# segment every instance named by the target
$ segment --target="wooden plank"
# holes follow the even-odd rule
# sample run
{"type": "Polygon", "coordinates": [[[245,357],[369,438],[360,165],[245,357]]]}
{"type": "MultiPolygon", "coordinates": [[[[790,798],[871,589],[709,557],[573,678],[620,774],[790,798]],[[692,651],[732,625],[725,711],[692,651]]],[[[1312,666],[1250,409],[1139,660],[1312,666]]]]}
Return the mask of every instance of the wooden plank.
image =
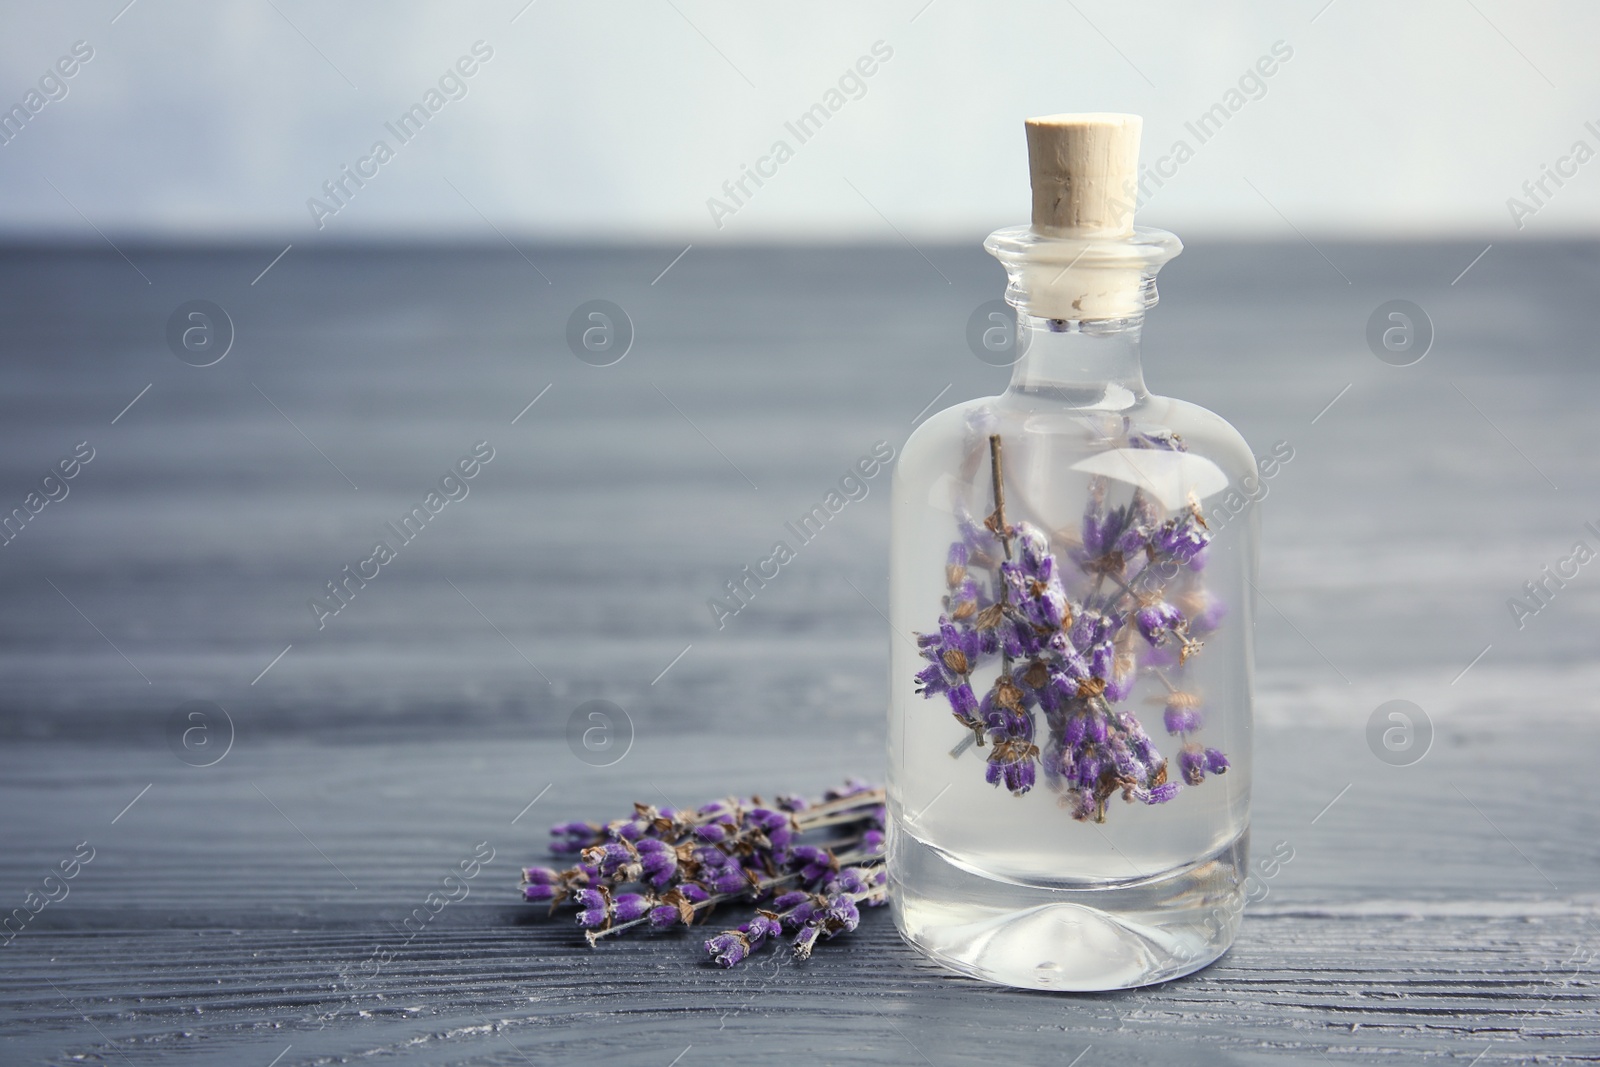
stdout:
{"type": "Polygon", "coordinates": [[[557,287],[528,302],[516,257],[483,251],[295,254],[252,291],[260,251],[148,254],[163,295],[133,290],[113,254],[0,253],[0,291],[30,294],[29,311],[0,322],[0,490],[13,498],[80,439],[98,451],[71,491],[0,555],[0,719],[10,743],[0,755],[0,905],[12,907],[80,840],[98,850],[70,890],[0,952],[0,1061],[307,1063],[380,1055],[416,1063],[633,1062],[967,1062],[1152,1062],[1591,1062],[1600,1048],[1594,996],[1596,729],[1591,638],[1600,600],[1586,571],[1518,630],[1505,603],[1600,516],[1600,473],[1587,459],[1594,246],[1507,246],[1449,285],[1477,247],[1326,245],[1358,285],[1349,290],[1303,247],[1197,245],[1169,268],[1147,336],[1151,385],[1222,410],[1260,450],[1282,438],[1295,447],[1266,509],[1254,840],[1295,849],[1229,955],[1199,976],[1152,990],[1067,998],[989,989],[930,968],[899,943],[884,913],[803,965],[767,958],[730,973],[700,963],[693,937],[644,938],[594,951],[516,902],[514,867],[535,860],[550,821],[620,812],[632,799],[692,801],[726,791],[811,790],[882,767],[884,486],[878,483],[721,631],[704,603],[878,438],[901,445],[923,405],[992,392],[1004,382],[960,341],[967,313],[997,290],[995,267],[973,250],[931,249],[951,287],[903,250],[700,251],[648,285],[675,250],[541,251],[557,287]],[[320,631],[305,602],[480,438],[498,450],[470,491],[320,631]],[[222,301],[239,323],[239,348],[213,369],[188,368],[164,352],[158,330],[182,292],[222,301]],[[485,840],[496,861],[368,987],[347,983],[444,872],[485,840]],[[639,326],[638,348],[613,369],[584,366],[563,347],[565,315],[597,292],[623,303],[639,326]],[[1431,309],[1439,347],[1413,369],[1385,367],[1363,348],[1365,315],[1395,294],[1431,309]],[[567,714],[594,695],[617,701],[633,719],[634,747],[614,768],[588,768],[565,748],[567,714]],[[174,707],[197,698],[224,705],[236,729],[234,748],[213,768],[183,766],[163,737],[174,707]],[[1436,737],[1416,766],[1387,767],[1366,746],[1367,715],[1395,696],[1423,705],[1436,737]],[[354,491],[259,392],[263,391],[361,488],[354,491]]]}

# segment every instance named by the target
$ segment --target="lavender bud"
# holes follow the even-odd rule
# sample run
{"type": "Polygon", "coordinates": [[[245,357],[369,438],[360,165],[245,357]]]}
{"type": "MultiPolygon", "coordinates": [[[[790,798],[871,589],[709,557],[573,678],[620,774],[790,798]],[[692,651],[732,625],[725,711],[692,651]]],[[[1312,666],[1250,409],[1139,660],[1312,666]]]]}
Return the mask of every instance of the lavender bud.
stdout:
{"type": "Polygon", "coordinates": [[[705,946],[713,961],[724,967],[730,968],[736,965],[748,956],[750,949],[749,939],[741,931],[728,931],[706,940],[705,946]]]}
{"type": "Polygon", "coordinates": [[[728,894],[737,893],[749,887],[749,882],[743,868],[735,863],[717,870],[707,878],[708,887],[714,892],[720,894],[728,894]]]}
{"type": "Polygon", "coordinates": [[[860,915],[855,901],[847,896],[835,896],[830,898],[823,914],[828,928],[827,933],[830,938],[840,932],[848,932],[856,929],[860,921],[860,915]]]}
{"type": "Polygon", "coordinates": [[[579,906],[577,921],[580,926],[591,929],[602,926],[607,920],[609,908],[604,890],[594,889],[583,889],[576,894],[576,901],[579,906]]]}
{"type": "Polygon", "coordinates": [[[1163,601],[1159,601],[1140,608],[1135,614],[1135,622],[1140,632],[1152,646],[1160,644],[1170,629],[1183,625],[1184,617],[1176,607],[1163,601]]]}
{"type": "Polygon", "coordinates": [[[833,891],[852,894],[866,892],[868,887],[862,871],[858,868],[845,868],[831,883],[833,891]]]}
{"type": "Polygon", "coordinates": [[[792,861],[803,864],[800,873],[802,878],[810,883],[835,869],[836,862],[832,854],[826,850],[812,846],[799,846],[792,850],[792,861]]]}
{"type": "Polygon", "coordinates": [[[809,958],[817,940],[821,933],[820,927],[813,925],[807,925],[800,932],[793,942],[796,957],[803,960],[809,958]]]}
{"type": "Polygon", "coordinates": [[[1199,785],[1204,781],[1206,760],[1204,754],[1198,746],[1186,746],[1179,754],[1179,763],[1180,771],[1184,781],[1190,785],[1199,785]]]}
{"type": "Polygon", "coordinates": [[[1170,734],[1177,735],[1192,733],[1202,726],[1202,717],[1198,709],[1191,706],[1182,706],[1169,701],[1163,716],[1165,728],[1170,734]]]}
{"type": "Polygon", "coordinates": [[[1169,782],[1150,789],[1145,802],[1149,804],[1164,803],[1177,795],[1180,789],[1177,783],[1169,782]]]}
{"type": "Polygon", "coordinates": [[[759,913],[740,928],[747,935],[751,949],[757,947],[769,938],[774,938],[781,935],[782,927],[779,921],[766,915],[759,913]]]}
{"type": "Polygon", "coordinates": [[[1032,758],[1022,761],[1005,764],[1003,776],[1005,787],[1014,794],[1020,795],[1030,790],[1036,782],[1036,766],[1032,758]]]}
{"type": "Polygon", "coordinates": [[[783,925],[790,930],[795,930],[810,923],[818,913],[818,906],[813,898],[807,895],[807,899],[789,910],[782,918],[783,925]]]}
{"type": "Polygon", "coordinates": [[[640,867],[642,880],[659,889],[666,886],[677,872],[678,866],[676,854],[671,851],[647,853],[643,858],[640,867]]]}
{"type": "Polygon", "coordinates": [[[790,817],[786,814],[762,808],[755,808],[746,813],[746,822],[768,833],[789,828],[791,824],[790,817]]]}
{"type": "Polygon", "coordinates": [[[615,896],[613,903],[613,918],[619,922],[627,922],[644,917],[650,909],[651,903],[650,898],[634,893],[625,893],[615,896]]]}

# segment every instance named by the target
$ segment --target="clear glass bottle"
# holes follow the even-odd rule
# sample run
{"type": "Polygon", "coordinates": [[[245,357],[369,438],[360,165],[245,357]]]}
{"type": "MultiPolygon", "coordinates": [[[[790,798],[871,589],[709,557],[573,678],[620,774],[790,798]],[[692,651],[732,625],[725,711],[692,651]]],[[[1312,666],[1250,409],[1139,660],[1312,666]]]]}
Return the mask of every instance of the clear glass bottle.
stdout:
{"type": "Polygon", "coordinates": [[[985,245],[1007,268],[1022,357],[1004,394],[963,403],[926,419],[903,448],[894,476],[891,553],[892,657],[888,790],[890,899],[903,937],[928,956],[960,972],[997,983],[1036,989],[1101,990],[1150,984],[1193,972],[1227,951],[1244,906],[1251,762],[1253,585],[1258,535],[1254,509],[1236,515],[1216,504],[1258,472],[1248,445],[1224,419],[1196,405],[1147,393],[1139,363],[1143,308],[1155,304],[1155,273],[1182,248],[1173,234],[1130,225],[1112,234],[1040,227],[998,230],[985,245]]]}

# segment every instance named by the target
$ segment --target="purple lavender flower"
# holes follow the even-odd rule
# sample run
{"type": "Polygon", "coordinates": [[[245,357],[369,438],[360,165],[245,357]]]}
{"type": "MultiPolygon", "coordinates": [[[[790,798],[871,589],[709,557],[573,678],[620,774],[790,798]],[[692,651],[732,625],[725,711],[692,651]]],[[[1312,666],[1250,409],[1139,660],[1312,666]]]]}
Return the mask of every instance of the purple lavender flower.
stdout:
{"type": "Polygon", "coordinates": [[[1184,513],[1162,524],[1155,532],[1151,539],[1151,547],[1159,553],[1170,557],[1181,563],[1190,563],[1200,551],[1210,543],[1210,535],[1197,505],[1191,505],[1184,513]]]}
{"type": "Polygon", "coordinates": [[[1180,598],[1180,605],[1188,615],[1188,627],[1191,632],[1204,634],[1217,630],[1228,611],[1225,602],[1203,590],[1199,590],[1180,598]]]}
{"type": "Polygon", "coordinates": [[[846,799],[880,791],[879,787],[860,777],[852,776],[847,778],[842,788],[831,788],[825,791],[823,800],[831,802],[835,800],[846,799]]]}
{"type": "Polygon", "coordinates": [[[1126,699],[1130,694],[1137,680],[1136,662],[1133,656],[1120,653],[1114,656],[1110,676],[1105,679],[1104,698],[1108,703],[1116,703],[1126,699]]]}
{"type": "Polygon", "coordinates": [[[920,654],[931,663],[916,675],[919,692],[926,696],[946,694],[953,713],[964,725],[972,725],[977,702],[969,683],[969,673],[983,652],[984,638],[974,629],[957,626],[948,616],[941,616],[938,635],[923,634],[918,636],[920,654]]]}
{"type": "Polygon", "coordinates": [[[629,841],[612,841],[585,849],[582,854],[584,863],[597,871],[600,876],[620,882],[637,880],[640,872],[637,850],[629,841]]]}
{"type": "Polygon", "coordinates": [[[829,850],[813,846],[799,846],[792,850],[792,863],[801,864],[799,877],[808,882],[813,881],[837,869],[837,860],[829,850]]]}
{"type": "Polygon", "coordinates": [[[746,812],[745,819],[747,823],[767,833],[790,828],[793,824],[792,815],[759,807],[746,812]]]}
{"type": "Polygon", "coordinates": [[[582,860],[564,871],[546,867],[522,867],[524,900],[557,906],[569,902],[590,946],[621,931],[645,925],[655,931],[692,923],[698,915],[736,898],[773,902],[779,910],[760,909],[743,925],[708,942],[708,948],[723,965],[733,965],[785,930],[817,924],[825,937],[848,927],[855,902],[880,903],[884,897],[881,855],[886,814],[883,789],[854,778],[816,803],[781,794],[771,807],[758,798],[718,800],[688,813],[637,805],[633,815],[598,828],[588,823],[563,824],[553,836],[557,851],[583,840],[582,860]],[[848,908],[832,899],[842,894],[851,901],[848,908]],[[839,853],[825,846],[831,839],[839,853]]]}
{"type": "Polygon", "coordinates": [[[1183,735],[1195,732],[1202,727],[1203,721],[1198,699],[1191,694],[1182,692],[1174,692],[1168,696],[1163,717],[1164,725],[1169,734],[1183,735]]]}
{"type": "Polygon", "coordinates": [[[1179,753],[1179,763],[1180,771],[1184,781],[1191,786],[1199,786],[1204,780],[1207,760],[1200,746],[1191,744],[1184,747],[1179,753]]]}
{"type": "Polygon", "coordinates": [[[798,936],[793,941],[794,955],[800,959],[808,959],[812,953],[816,942],[823,932],[823,927],[819,924],[809,922],[800,929],[798,936]]]}
{"type": "Polygon", "coordinates": [[[766,942],[781,935],[783,929],[778,916],[770,911],[758,910],[755,916],[737,929],[725,931],[707,940],[705,946],[713,961],[725,967],[733,967],[766,942]]]}
{"type": "Polygon", "coordinates": [[[758,947],[769,939],[782,936],[782,926],[777,916],[765,911],[759,911],[741,929],[749,939],[752,948],[758,947]]]}
{"type": "Polygon", "coordinates": [[[1008,600],[1029,625],[1013,627],[1012,631],[1021,655],[1037,654],[1069,616],[1070,606],[1058,573],[1055,559],[1048,551],[1048,541],[1042,533],[1027,523],[1016,526],[1016,559],[1000,565],[1000,570],[1008,600]]]}
{"type": "Polygon", "coordinates": [[[958,503],[956,508],[955,517],[962,543],[968,551],[969,557],[968,566],[977,565],[991,566],[1001,554],[1000,540],[986,526],[976,521],[967,510],[964,504],[958,503]]]}
{"type": "Polygon", "coordinates": [[[601,832],[600,828],[584,822],[570,822],[552,826],[550,833],[553,839],[549,847],[551,854],[576,854],[595,843],[601,832]]]}
{"type": "Polygon", "coordinates": [[[706,875],[706,884],[709,889],[718,894],[735,894],[750,888],[745,869],[736,863],[731,863],[706,875]]]}
{"type": "Polygon", "coordinates": [[[810,894],[803,891],[791,891],[779,895],[771,902],[772,910],[779,912],[786,912],[793,908],[810,899],[810,894]]]}
{"type": "Polygon", "coordinates": [[[1213,774],[1221,774],[1226,772],[1230,765],[1228,760],[1224,753],[1215,748],[1206,748],[1205,753],[1206,769],[1213,774]]]}
{"type": "Polygon", "coordinates": [[[1012,793],[1019,796],[1029,791],[1036,784],[1037,766],[1032,758],[995,760],[991,758],[986,771],[986,779],[990,784],[1002,785],[1012,793]]]}
{"type": "Polygon", "coordinates": [[[623,893],[617,895],[612,902],[612,918],[618,922],[628,922],[645,917],[652,906],[651,898],[635,893],[623,893]]]}
{"type": "MultiPolygon", "coordinates": [[[[1020,794],[1035,788],[1040,771],[1076,818],[1104,821],[1106,801],[1119,791],[1127,802],[1165,803],[1181,790],[1167,780],[1168,766],[1133,711],[1119,706],[1131,698],[1143,673],[1172,684],[1162,670],[1183,667],[1202,647],[1197,635],[1214,630],[1224,610],[1195,579],[1212,538],[1196,501],[1168,515],[1148,493],[1135,489],[1123,505],[1110,505],[1111,479],[1090,478],[1079,544],[1054,554],[1047,536],[1027,523],[1009,525],[1000,504],[998,437],[989,437],[997,510],[981,526],[958,508],[960,538],[946,558],[947,614],[939,618],[939,633],[918,637],[919,651],[929,663],[915,679],[924,696],[945,695],[957,719],[991,747],[985,766],[986,781],[1020,794]],[[973,677],[998,657],[1002,667],[987,693],[973,688],[973,677]],[[986,571],[996,601],[977,611],[986,571]],[[1041,746],[1034,736],[1040,719],[1048,731],[1041,746]],[[1132,633],[1141,634],[1148,649],[1134,648],[1132,633]],[[1063,572],[1062,560],[1074,564],[1076,573],[1063,572]]],[[[1173,700],[1162,718],[1168,731],[1186,739],[1203,725],[1197,701],[1173,700]]],[[[1174,434],[1140,429],[1125,419],[1124,446],[1182,452],[1186,445],[1174,434]]],[[[1177,764],[1184,781],[1202,781],[1213,762],[1199,746],[1185,745],[1177,764]]],[[[821,935],[804,931],[802,950],[821,935]]]]}
{"type": "Polygon", "coordinates": [[[966,579],[966,570],[970,555],[970,548],[963,542],[956,542],[951,545],[947,556],[946,573],[947,585],[952,588],[960,586],[966,579]]]}
{"type": "Polygon", "coordinates": [[[793,943],[796,957],[800,959],[809,958],[819,938],[831,938],[841,933],[855,930],[861,921],[856,899],[848,893],[833,893],[822,899],[810,918],[801,929],[793,943]]]}
{"type": "Polygon", "coordinates": [[[577,921],[580,926],[591,929],[600,927],[607,922],[609,915],[609,893],[603,888],[597,889],[582,889],[575,895],[579,908],[577,921]]]}
{"type": "Polygon", "coordinates": [[[787,909],[783,914],[781,920],[785,928],[792,931],[797,930],[809,924],[818,912],[820,907],[816,899],[810,894],[805,894],[805,900],[787,909]]]}
{"type": "Polygon", "coordinates": [[[829,884],[838,891],[848,893],[863,893],[867,891],[870,885],[870,873],[858,867],[852,867],[841,870],[836,878],[829,884]]]}
{"type": "Polygon", "coordinates": [[[1125,527],[1114,543],[1114,550],[1119,553],[1126,559],[1131,559],[1149,543],[1151,536],[1150,528],[1133,518],[1125,527]]]}
{"type": "Polygon", "coordinates": [[[639,842],[637,846],[640,860],[640,876],[642,880],[659,889],[668,885],[676,874],[678,869],[678,858],[676,849],[662,841],[651,839],[646,839],[639,842]]]}
{"type": "Polygon", "coordinates": [[[969,683],[963,682],[949,689],[948,698],[953,712],[958,719],[969,719],[975,716],[979,709],[979,703],[969,683]]]}
{"type": "Polygon", "coordinates": [[[735,966],[749,955],[751,945],[748,938],[742,931],[732,930],[717,935],[707,940],[705,946],[713,961],[722,966],[728,968],[735,966]]]}
{"type": "Polygon", "coordinates": [[[854,931],[860,924],[860,913],[854,898],[847,893],[839,893],[829,898],[823,913],[824,920],[832,929],[828,936],[833,937],[835,933],[854,931]]]}
{"type": "Polygon", "coordinates": [[[1176,796],[1181,788],[1177,783],[1168,782],[1150,789],[1143,799],[1146,804],[1155,804],[1167,802],[1176,796]]]}
{"type": "Polygon", "coordinates": [[[1170,631],[1182,629],[1185,621],[1183,614],[1174,606],[1164,601],[1155,600],[1140,607],[1135,613],[1135,620],[1140,633],[1152,646],[1159,645],[1170,631]]]}

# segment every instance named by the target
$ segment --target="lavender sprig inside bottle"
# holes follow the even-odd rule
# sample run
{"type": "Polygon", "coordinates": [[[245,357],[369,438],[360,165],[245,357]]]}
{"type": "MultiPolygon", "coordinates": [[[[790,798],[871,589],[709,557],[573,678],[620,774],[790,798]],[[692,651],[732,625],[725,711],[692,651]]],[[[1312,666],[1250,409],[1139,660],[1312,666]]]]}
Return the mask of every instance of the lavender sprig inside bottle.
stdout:
{"type": "MultiPolygon", "coordinates": [[[[1228,769],[1227,756],[1196,738],[1204,723],[1202,699],[1173,682],[1219,623],[1226,608],[1206,591],[1201,580],[1211,534],[1196,502],[1168,513],[1140,488],[1121,506],[1107,506],[1109,483],[1102,475],[1092,478],[1079,539],[1053,552],[1049,537],[1028,522],[1006,522],[999,435],[989,435],[995,509],[980,525],[964,515],[958,518],[960,537],[950,548],[944,573],[948,590],[936,629],[917,636],[920,655],[930,663],[915,676],[920,694],[943,697],[970,739],[952,752],[959,756],[972,741],[988,748],[984,778],[1020,797],[1034,788],[1041,776],[1075,819],[1105,822],[1108,801],[1118,793],[1129,803],[1158,804],[1172,800],[1182,788],[1128,700],[1141,675],[1155,677],[1167,691],[1162,726],[1180,741],[1178,776],[1190,787],[1228,769]],[[993,681],[975,689],[974,675],[993,670],[993,681]]],[[[1184,451],[1176,434],[1150,435],[1130,430],[1126,447],[1184,451]]]]}

